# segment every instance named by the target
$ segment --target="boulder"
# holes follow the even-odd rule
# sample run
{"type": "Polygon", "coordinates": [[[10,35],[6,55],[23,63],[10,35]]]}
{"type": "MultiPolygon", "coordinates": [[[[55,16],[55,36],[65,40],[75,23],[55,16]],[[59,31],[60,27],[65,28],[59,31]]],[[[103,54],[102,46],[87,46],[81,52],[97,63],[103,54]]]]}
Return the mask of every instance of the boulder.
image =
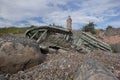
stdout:
{"type": "Polygon", "coordinates": [[[76,74],[75,72],[75,76],[74,80],[119,80],[112,74],[114,73],[112,73],[103,65],[99,63],[98,63],[95,61],[91,59],[88,59],[88,60],[84,62],[81,66],[82,67],[78,67],[76,74]]]}
{"type": "Polygon", "coordinates": [[[42,54],[41,53],[39,46],[36,42],[36,41],[31,40],[23,37],[11,36],[1,36],[0,39],[0,71],[4,73],[15,73],[21,70],[24,70],[31,67],[39,64],[43,62],[44,58],[44,55],[42,54]]]}

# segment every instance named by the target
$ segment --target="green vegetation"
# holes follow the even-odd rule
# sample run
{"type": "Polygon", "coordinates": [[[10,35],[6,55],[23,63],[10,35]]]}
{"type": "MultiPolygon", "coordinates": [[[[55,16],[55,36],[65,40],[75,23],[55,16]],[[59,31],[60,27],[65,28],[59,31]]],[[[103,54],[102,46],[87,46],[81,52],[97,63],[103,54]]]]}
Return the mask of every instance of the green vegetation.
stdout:
{"type": "Polygon", "coordinates": [[[95,25],[94,22],[89,22],[89,23],[84,26],[83,25],[82,31],[89,32],[93,33],[91,34],[96,34],[95,27],[94,29],[95,25]]]}
{"type": "Polygon", "coordinates": [[[108,26],[106,29],[106,30],[111,29],[113,29],[113,26],[109,25],[108,26]]]}
{"type": "Polygon", "coordinates": [[[2,28],[0,28],[0,34],[21,34],[25,33],[25,31],[31,28],[32,28],[32,26],[30,27],[20,27],[22,28],[14,27],[2,28]]]}
{"type": "Polygon", "coordinates": [[[116,53],[120,53],[120,43],[115,43],[117,44],[112,44],[111,47],[113,52],[116,53]]]}

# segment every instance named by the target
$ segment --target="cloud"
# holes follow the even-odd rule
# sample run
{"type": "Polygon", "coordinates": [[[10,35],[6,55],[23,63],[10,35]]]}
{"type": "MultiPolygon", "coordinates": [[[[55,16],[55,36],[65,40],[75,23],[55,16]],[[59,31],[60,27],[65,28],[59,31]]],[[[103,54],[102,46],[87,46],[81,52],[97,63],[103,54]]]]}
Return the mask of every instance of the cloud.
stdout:
{"type": "Polygon", "coordinates": [[[60,1],[52,0],[16,0],[0,0],[0,26],[20,26],[36,25],[41,25],[50,24],[54,23],[59,25],[66,26],[66,20],[68,15],[72,15],[71,16],[73,20],[73,26],[78,28],[85,24],[86,24],[90,21],[92,21],[96,23],[96,24],[103,23],[108,23],[111,17],[118,16],[120,16],[120,13],[117,11],[120,10],[119,5],[120,7],[120,1],[118,0],[117,1],[111,0],[76,0],[58,0],[60,1]],[[40,20],[37,19],[40,18],[40,20]]]}
{"type": "Polygon", "coordinates": [[[108,25],[110,25],[114,27],[119,27],[120,29],[120,21],[112,21],[114,22],[109,22],[108,25]]]}

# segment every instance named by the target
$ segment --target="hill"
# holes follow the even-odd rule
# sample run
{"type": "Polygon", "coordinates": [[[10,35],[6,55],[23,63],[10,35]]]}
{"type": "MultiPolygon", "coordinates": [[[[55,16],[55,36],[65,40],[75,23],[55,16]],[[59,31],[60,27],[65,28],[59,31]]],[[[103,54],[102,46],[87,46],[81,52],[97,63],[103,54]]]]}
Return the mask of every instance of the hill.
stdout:
{"type": "Polygon", "coordinates": [[[9,27],[7,28],[0,28],[0,35],[5,34],[24,34],[25,31],[33,27],[20,27],[22,28],[16,27],[9,27]]]}

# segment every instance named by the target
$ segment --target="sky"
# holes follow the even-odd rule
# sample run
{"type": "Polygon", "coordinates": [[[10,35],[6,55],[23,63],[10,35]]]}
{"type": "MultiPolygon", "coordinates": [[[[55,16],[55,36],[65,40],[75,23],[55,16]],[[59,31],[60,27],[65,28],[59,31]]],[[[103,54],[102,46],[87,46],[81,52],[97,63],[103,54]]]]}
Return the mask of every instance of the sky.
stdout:
{"type": "Polygon", "coordinates": [[[61,26],[66,27],[66,20],[68,16],[71,16],[72,20],[72,25],[73,29],[81,29],[82,27],[90,22],[94,22],[96,25],[95,29],[96,28],[100,28],[104,29],[109,25],[110,25],[116,28],[120,28],[120,0],[0,0],[0,27],[8,27],[12,26],[23,27],[33,25],[40,26],[44,25],[55,24],[61,26]]]}

